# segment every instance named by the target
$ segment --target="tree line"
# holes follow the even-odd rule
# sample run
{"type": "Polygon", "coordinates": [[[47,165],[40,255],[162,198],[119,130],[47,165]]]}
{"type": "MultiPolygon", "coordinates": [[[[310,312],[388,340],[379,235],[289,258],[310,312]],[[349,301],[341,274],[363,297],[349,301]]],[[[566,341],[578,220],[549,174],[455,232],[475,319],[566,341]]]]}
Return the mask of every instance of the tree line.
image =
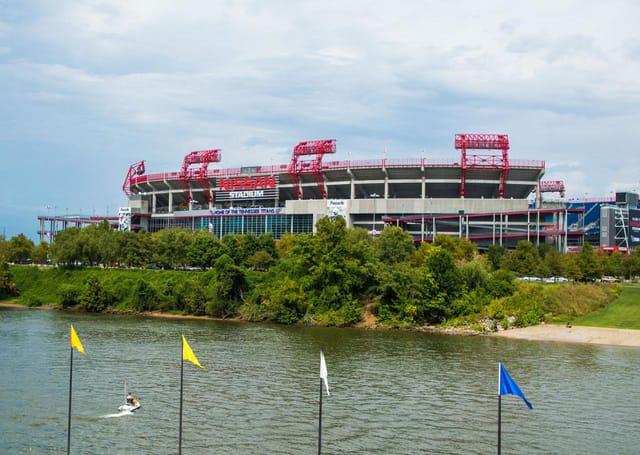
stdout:
{"type": "MultiPolygon", "coordinates": [[[[347,228],[344,218],[325,218],[317,221],[315,234],[286,234],[278,243],[271,234],[229,234],[220,239],[206,231],[193,232],[187,229],[165,229],[155,233],[114,231],[107,222],[83,228],[69,228],[59,232],[52,244],[44,242],[36,246],[22,234],[7,240],[0,238],[0,257],[4,265],[0,271],[0,298],[24,291],[11,280],[12,271],[5,262],[49,264],[58,270],[125,269],[138,278],[126,286],[103,273],[85,273],[82,283],[73,282],[70,275],[57,286],[57,303],[97,312],[116,308],[140,311],[172,311],[190,314],[323,325],[351,325],[359,322],[365,312],[374,315],[379,323],[392,326],[438,324],[453,321],[472,321],[485,316],[504,324],[528,325],[544,319],[558,297],[540,287],[524,290],[516,278],[522,276],[563,276],[575,281],[590,281],[605,275],[633,277],[640,274],[640,251],[627,256],[602,254],[585,244],[577,254],[560,254],[550,245],[535,246],[527,241],[520,241],[513,251],[494,244],[481,254],[471,240],[437,236],[432,243],[415,244],[412,237],[399,227],[389,226],[373,239],[364,228],[347,228]]],[[[35,277],[25,278],[29,273],[48,273],[32,266],[33,271],[20,271],[23,283],[36,283],[35,277]]]]}

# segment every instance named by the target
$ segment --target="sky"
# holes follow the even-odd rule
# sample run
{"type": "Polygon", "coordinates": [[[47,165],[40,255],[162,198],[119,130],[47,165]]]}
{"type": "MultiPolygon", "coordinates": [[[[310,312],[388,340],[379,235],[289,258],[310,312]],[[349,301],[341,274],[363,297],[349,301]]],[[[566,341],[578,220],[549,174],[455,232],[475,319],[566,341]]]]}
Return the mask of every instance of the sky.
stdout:
{"type": "Polygon", "coordinates": [[[633,0],[538,0],[533,2],[508,0],[325,0],[321,1],[277,0],[121,0],[0,0],[0,231],[7,239],[21,233],[37,241],[38,215],[70,214],[113,215],[128,202],[121,187],[130,165],[145,159],[147,173],[179,171],[184,156],[192,150],[222,148],[221,168],[289,163],[293,147],[302,140],[336,138],[337,152],[331,159],[434,158],[459,159],[453,140],[456,133],[508,133],[511,159],[546,161],[544,180],[563,180],[567,198],[609,197],[616,191],[640,191],[640,158],[635,141],[640,119],[640,2],[633,0]]]}

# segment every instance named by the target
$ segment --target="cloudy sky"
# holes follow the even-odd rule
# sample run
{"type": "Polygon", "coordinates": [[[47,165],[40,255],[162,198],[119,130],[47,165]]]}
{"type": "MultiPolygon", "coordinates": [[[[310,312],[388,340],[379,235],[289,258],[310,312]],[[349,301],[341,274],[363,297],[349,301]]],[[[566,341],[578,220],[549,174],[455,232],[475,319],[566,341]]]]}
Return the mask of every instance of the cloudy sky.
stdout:
{"type": "Polygon", "coordinates": [[[292,147],[302,140],[336,138],[338,159],[460,157],[452,145],[455,132],[508,133],[511,143],[510,158],[546,160],[545,180],[564,180],[568,197],[606,197],[619,190],[640,190],[640,155],[636,135],[640,122],[640,2],[633,0],[590,1],[438,0],[340,0],[306,1],[170,0],[73,1],[0,0],[0,232],[9,238],[21,232],[35,240],[38,214],[114,214],[127,203],[121,187],[130,164],[146,159],[147,173],[179,171],[184,155],[193,150],[222,148],[222,167],[289,163],[292,147]]]}

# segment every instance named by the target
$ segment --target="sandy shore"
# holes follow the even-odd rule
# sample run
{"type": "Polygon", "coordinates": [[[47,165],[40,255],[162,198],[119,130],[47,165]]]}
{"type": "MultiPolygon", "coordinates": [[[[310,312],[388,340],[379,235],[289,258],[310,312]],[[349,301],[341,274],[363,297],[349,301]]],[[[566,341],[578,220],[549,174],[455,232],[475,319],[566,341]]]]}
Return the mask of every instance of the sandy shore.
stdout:
{"type": "Polygon", "coordinates": [[[601,328],[579,326],[565,327],[564,325],[542,324],[542,325],[506,330],[489,334],[488,336],[503,337],[515,339],[522,339],[538,341],[548,341],[612,345],[619,346],[640,347],[640,330],[601,328]]]}

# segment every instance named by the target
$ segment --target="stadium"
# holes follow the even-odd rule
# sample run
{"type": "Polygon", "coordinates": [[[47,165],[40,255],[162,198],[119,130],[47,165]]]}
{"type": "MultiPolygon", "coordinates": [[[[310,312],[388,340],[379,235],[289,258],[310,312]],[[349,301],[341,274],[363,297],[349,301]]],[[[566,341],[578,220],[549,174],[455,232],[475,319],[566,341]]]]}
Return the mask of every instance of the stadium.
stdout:
{"type": "MultiPolygon", "coordinates": [[[[146,175],[145,160],[132,164],[127,171],[122,188],[129,201],[128,206],[120,209],[117,217],[108,218],[114,226],[122,230],[145,230],[152,232],[175,227],[209,231],[220,238],[227,234],[272,233],[277,240],[287,233],[313,233],[315,224],[322,217],[344,216],[348,226],[364,228],[376,237],[386,225],[399,226],[412,235],[416,242],[431,241],[438,234],[470,239],[482,249],[494,244],[512,248],[521,240],[550,244],[564,252],[575,250],[583,244],[585,235],[584,220],[588,206],[564,202],[565,187],[562,181],[544,181],[545,162],[538,160],[513,160],[509,158],[509,137],[505,134],[455,134],[453,147],[460,153],[458,160],[421,157],[394,159],[333,161],[329,159],[337,150],[335,139],[304,141],[293,147],[291,159],[288,164],[231,168],[218,167],[223,158],[221,149],[194,151],[186,155],[178,171],[146,175]],[[546,201],[542,193],[558,193],[560,197],[546,201]]],[[[40,216],[40,237],[52,239],[60,229],[99,222],[106,217],[48,217],[40,216]]],[[[610,200],[602,200],[602,205],[618,207],[610,200]]],[[[631,228],[627,208],[626,220],[627,232],[631,228]]],[[[620,242],[615,236],[604,244],[620,242]]],[[[629,234],[624,247],[632,239],[629,234]]]]}

